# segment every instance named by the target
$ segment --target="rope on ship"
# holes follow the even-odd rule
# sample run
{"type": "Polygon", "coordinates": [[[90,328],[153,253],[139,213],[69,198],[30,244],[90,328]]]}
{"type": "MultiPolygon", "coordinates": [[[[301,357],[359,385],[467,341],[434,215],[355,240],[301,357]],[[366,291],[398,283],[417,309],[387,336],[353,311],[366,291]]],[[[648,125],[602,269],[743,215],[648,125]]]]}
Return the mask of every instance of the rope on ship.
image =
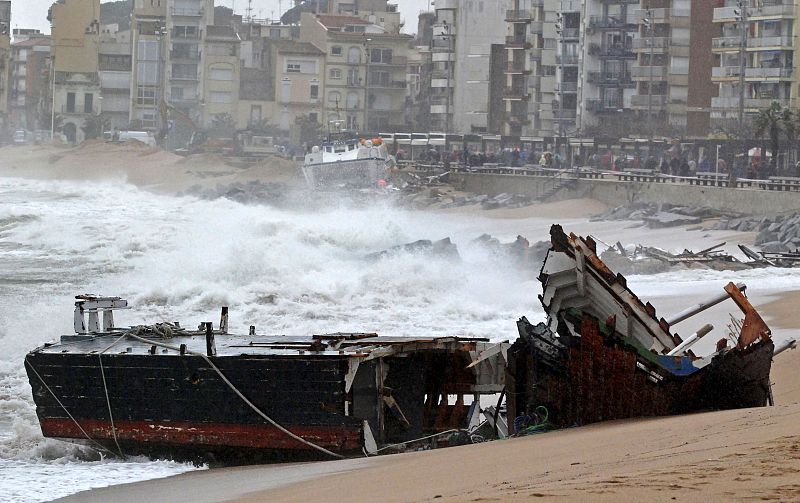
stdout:
{"type": "Polygon", "coordinates": [[[93,443],[99,447],[99,450],[104,451],[115,457],[116,454],[91,437],[69,411],[44,380],[35,368],[29,361],[26,356],[24,363],[30,368],[45,388],[73,422],[89,441],[93,443]]]}
{"type": "MultiPolygon", "coordinates": [[[[247,405],[255,412],[270,424],[288,436],[318,451],[335,458],[340,459],[345,459],[345,457],[307,440],[293,433],[278,423],[262,411],[243,394],[235,386],[211,360],[207,355],[186,349],[186,354],[201,357],[219,376],[228,387],[247,405]]],[[[176,328],[167,323],[151,326],[142,326],[134,327],[130,330],[125,332],[124,336],[128,336],[143,343],[160,347],[171,350],[180,352],[181,348],[161,342],[143,337],[138,334],[145,333],[153,333],[159,336],[167,338],[172,336],[174,331],[178,331],[183,332],[183,329],[176,328]]]]}
{"type": "Polygon", "coordinates": [[[98,354],[100,369],[104,388],[104,392],[106,400],[112,432],[112,436],[118,451],[121,458],[125,459],[126,457],[123,452],[118,441],[109,395],[106,380],[102,359],[102,355],[125,337],[125,333],[114,342],[98,354]]]}

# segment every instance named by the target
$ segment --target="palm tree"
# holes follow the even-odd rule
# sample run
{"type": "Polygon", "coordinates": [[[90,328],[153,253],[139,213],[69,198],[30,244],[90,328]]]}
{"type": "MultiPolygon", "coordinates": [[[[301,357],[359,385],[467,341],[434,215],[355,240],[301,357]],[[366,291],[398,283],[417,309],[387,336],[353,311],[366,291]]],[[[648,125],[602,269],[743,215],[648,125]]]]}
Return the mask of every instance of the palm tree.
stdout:
{"type": "Polygon", "coordinates": [[[789,109],[784,107],[777,101],[773,101],[769,107],[760,111],[754,121],[755,133],[759,138],[769,137],[772,154],[770,162],[774,169],[777,165],[777,158],[780,147],[781,136],[785,136],[790,143],[795,136],[794,113],[789,109]]]}

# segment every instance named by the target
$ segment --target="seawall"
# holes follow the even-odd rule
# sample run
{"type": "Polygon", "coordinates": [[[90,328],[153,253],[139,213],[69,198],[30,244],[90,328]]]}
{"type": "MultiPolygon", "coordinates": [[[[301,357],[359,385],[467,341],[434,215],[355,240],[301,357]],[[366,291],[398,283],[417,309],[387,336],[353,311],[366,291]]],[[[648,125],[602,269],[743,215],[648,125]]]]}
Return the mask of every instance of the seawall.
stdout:
{"type": "MultiPolygon", "coordinates": [[[[603,179],[588,179],[582,178],[567,184],[552,196],[549,200],[559,200],[581,198],[591,198],[613,206],[635,203],[662,203],[694,207],[707,206],[717,210],[754,215],[767,215],[800,211],[800,192],[768,190],[753,188],[734,188],[647,181],[623,181],[603,179]]],[[[564,179],[542,176],[533,176],[506,174],[453,173],[451,179],[455,186],[465,191],[492,196],[502,193],[522,194],[534,197],[541,197],[563,183],[564,179]]]]}

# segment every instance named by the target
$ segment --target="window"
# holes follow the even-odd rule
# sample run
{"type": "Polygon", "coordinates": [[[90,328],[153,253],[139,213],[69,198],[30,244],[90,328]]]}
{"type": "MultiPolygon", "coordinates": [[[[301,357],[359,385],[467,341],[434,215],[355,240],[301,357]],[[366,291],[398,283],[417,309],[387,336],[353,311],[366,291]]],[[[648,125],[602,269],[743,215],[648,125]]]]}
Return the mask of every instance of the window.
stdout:
{"type": "Polygon", "coordinates": [[[178,100],[182,100],[184,96],[184,89],[181,87],[171,87],[171,89],[170,94],[172,99],[178,100]]]}
{"type": "Polygon", "coordinates": [[[172,79],[191,80],[197,80],[197,64],[172,64],[172,79]]]}
{"type": "Polygon", "coordinates": [[[361,49],[358,47],[351,47],[348,52],[347,62],[351,64],[357,64],[361,63],[361,49]]]}
{"type": "Polygon", "coordinates": [[[274,39],[280,39],[281,37],[281,30],[278,28],[271,28],[269,31],[269,38],[274,39]]]}
{"type": "Polygon", "coordinates": [[[332,46],[331,49],[331,55],[334,56],[342,56],[343,50],[341,46],[332,46]]]}
{"type": "Polygon", "coordinates": [[[370,52],[370,62],[374,64],[391,64],[392,60],[392,50],[383,48],[373,48],[370,52]]]}
{"type": "Polygon", "coordinates": [[[86,113],[90,114],[94,112],[93,107],[93,94],[91,93],[85,93],[84,98],[84,113],[86,113]]]}
{"type": "Polygon", "coordinates": [[[138,105],[155,105],[155,98],[156,92],[155,88],[150,87],[138,86],[137,89],[137,95],[136,99],[138,105]]]}
{"type": "Polygon", "coordinates": [[[74,113],[75,111],[75,106],[76,96],[74,92],[68,92],[67,95],[66,112],[69,113],[74,113]]]}
{"type": "Polygon", "coordinates": [[[318,123],[318,114],[316,113],[310,113],[308,117],[311,122],[314,123],[318,123]]]}
{"type": "Polygon", "coordinates": [[[342,73],[341,69],[335,68],[331,68],[329,72],[329,78],[333,80],[341,80],[342,78],[342,73]]]}
{"type": "Polygon", "coordinates": [[[319,99],[319,85],[317,84],[311,84],[310,89],[310,99],[315,101],[319,99]]]}
{"type": "Polygon", "coordinates": [[[234,81],[234,74],[233,69],[227,68],[212,68],[210,72],[210,80],[227,81],[234,81]]]}
{"type": "Polygon", "coordinates": [[[232,92],[212,91],[210,94],[210,99],[211,103],[227,104],[232,103],[232,92]]]}
{"type": "Polygon", "coordinates": [[[369,84],[376,87],[390,87],[390,73],[387,71],[370,71],[370,75],[369,84]]]}
{"type": "Polygon", "coordinates": [[[341,102],[341,93],[337,91],[331,91],[328,96],[329,106],[330,107],[338,107],[341,102]]]}
{"type": "Polygon", "coordinates": [[[172,36],[174,38],[199,39],[199,30],[197,26],[177,26],[173,29],[172,36]]]}

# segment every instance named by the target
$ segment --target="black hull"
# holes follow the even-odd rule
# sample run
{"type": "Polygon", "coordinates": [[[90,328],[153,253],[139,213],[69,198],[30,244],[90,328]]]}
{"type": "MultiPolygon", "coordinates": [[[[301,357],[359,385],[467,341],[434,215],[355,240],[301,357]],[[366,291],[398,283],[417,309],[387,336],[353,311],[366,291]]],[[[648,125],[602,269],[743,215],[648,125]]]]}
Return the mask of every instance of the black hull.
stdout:
{"type": "MultiPolygon", "coordinates": [[[[77,440],[89,438],[116,452],[118,442],[124,454],[139,454],[176,459],[295,459],[323,455],[269,424],[240,398],[200,356],[103,354],[101,372],[99,356],[82,354],[52,354],[35,352],[28,355],[26,365],[43,434],[47,437],[77,440]]],[[[213,358],[214,363],[239,391],[273,419],[294,433],[322,447],[340,453],[360,453],[363,443],[363,421],[345,414],[344,376],[347,371],[347,360],[332,358],[293,358],[246,356],[213,358]]]]}

